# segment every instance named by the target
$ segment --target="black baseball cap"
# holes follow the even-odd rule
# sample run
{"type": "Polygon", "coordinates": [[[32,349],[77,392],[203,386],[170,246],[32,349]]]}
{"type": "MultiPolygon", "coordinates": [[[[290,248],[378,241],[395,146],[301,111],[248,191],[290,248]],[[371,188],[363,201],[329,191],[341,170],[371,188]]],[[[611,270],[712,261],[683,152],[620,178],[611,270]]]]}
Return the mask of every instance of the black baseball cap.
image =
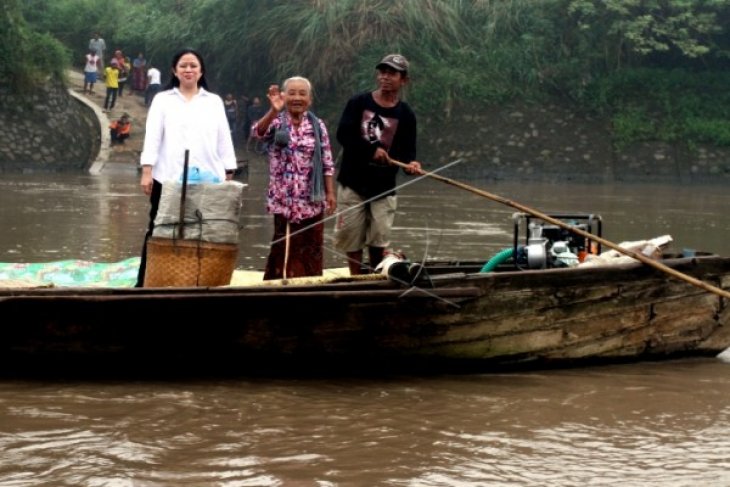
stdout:
{"type": "Polygon", "coordinates": [[[398,71],[403,72],[407,72],[409,68],[409,62],[403,55],[399,54],[388,54],[376,65],[376,69],[378,69],[382,66],[387,66],[398,71]]]}

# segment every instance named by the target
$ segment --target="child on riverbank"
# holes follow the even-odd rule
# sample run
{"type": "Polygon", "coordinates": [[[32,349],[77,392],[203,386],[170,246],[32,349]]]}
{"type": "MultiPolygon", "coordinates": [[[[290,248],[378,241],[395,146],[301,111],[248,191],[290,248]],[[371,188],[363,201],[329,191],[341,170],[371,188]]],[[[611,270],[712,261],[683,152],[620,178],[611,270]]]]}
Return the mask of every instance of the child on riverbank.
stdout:
{"type": "Polygon", "coordinates": [[[126,139],[129,138],[131,130],[131,125],[128,114],[124,113],[119,119],[112,122],[109,127],[110,131],[111,144],[124,144],[126,139]]]}

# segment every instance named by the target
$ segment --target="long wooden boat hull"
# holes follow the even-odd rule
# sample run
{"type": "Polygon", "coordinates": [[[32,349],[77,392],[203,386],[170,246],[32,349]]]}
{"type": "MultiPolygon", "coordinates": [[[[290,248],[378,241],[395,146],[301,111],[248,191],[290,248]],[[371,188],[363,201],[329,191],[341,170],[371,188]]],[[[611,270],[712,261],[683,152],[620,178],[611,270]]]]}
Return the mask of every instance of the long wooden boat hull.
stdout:
{"type": "MultiPolygon", "coordinates": [[[[512,271],[478,273],[478,264],[444,263],[426,266],[431,277],[408,287],[388,280],[347,281],[313,285],[256,286],[246,287],[134,289],[124,288],[68,288],[0,289],[0,374],[18,374],[72,369],[98,373],[144,371],[148,372],[251,373],[282,370],[294,373],[307,370],[329,371],[490,370],[506,367],[562,366],[595,361],[646,360],[695,355],[715,355],[730,346],[730,313],[726,299],[639,263],[608,267],[512,271]]],[[[665,265],[724,289],[730,289],[730,257],[701,256],[664,259],[665,265]]]]}

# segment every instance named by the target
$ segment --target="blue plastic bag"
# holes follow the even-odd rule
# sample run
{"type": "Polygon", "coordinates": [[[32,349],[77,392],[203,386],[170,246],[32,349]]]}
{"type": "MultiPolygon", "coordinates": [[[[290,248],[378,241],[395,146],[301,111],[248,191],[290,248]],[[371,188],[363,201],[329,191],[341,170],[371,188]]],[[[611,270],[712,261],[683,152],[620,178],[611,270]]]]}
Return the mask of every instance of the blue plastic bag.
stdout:
{"type": "MultiPolygon", "coordinates": [[[[198,167],[194,166],[189,168],[187,180],[188,184],[211,183],[220,183],[221,181],[219,177],[209,171],[201,171],[198,167]]],[[[182,184],[183,180],[182,174],[178,182],[182,184]]]]}

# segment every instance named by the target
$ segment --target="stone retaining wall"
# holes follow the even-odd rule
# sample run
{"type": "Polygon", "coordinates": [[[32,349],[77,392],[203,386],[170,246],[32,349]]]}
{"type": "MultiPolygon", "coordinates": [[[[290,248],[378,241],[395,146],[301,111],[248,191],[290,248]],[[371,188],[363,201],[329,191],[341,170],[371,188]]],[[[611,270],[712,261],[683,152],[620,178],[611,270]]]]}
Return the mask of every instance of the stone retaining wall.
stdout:
{"type": "MultiPolygon", "coordinates": [[[[444,121],[419,116],[419,160],[432,168],[460,158],[464,162],[449,169],[448,177],[543,181],[609,182],[620,181],[683,183],[691,182],[710,183],[730,182],[730,149],[702,146],[690,149],[659,142],[636,144],[619,151],[612,146],[610,127],[607,121],[576,113],[568,108],[555,105],[541,106],[506,106],[467,110],[444,121]]],[[[103,154],[99,115],[59,85],[48,87],[28,97],[11,96],[0,91],[0,171],[29,172],[88,171],[93,161],[103,154]]],[[[337,127],[329,127],[332,134],[337,127]]]]}
{"type": "Polygon", "coordinates": [[[100,135],[100,123],[95,113],[80,101],[69,95],[67,89],[59,84],[50,84],[29,95],[22,96],[9,94],[4,88],[0,88],[0,166],[0,172],[42,172],[87,171],[99,153],[101,144],[100,135]]]}
{"type": "Polygon", "coordinates": [[[600,182],[626,181],[649,182],[730,182],[730,149],[710,146],[700,146],[690,150],[661,142],[641,143],[617,151],[612,145],[610,127],[607,121],[577,114],[569,109],[555,105],[543,106],[488,107],[476,113],[464,113],[453,117],[445,122],[419,118],[419,159],[431,167],[459,159],[464,161],[448,170],[451,176],[510,180],[600,182]]]}

